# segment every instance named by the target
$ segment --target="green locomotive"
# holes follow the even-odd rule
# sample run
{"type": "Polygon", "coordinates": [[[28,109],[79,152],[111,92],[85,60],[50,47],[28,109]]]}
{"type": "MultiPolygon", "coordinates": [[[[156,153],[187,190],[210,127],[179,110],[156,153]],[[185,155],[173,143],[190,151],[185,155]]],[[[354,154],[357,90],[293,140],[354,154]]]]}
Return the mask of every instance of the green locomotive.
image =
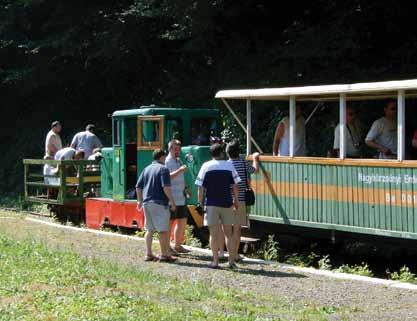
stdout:
{"type": "Polygon", "coordinates": [[[142,106],[144,107],[115,111],[112,116],[113,136],[113,146],[102,149],[103,158],[100,162],[100,173],[88,171],[88,166],[96,166],[96,162],[88,161],[60,161],[24,160],[25,170],[25,198],[31,201],[49,204],[52,211],[62,218],[80,218],[85,212],[85,220],[88,227],[93,228],[100,228],[104,225],[110,225],[131,228],[143,228],[143,213],[137,211],[134,190],[137,179],[144,168],[152,162],[152,151],[157,148],[165,149],[169,141],[174,138],[182,140],[181,161],[187,165],[189,169],[186,173],[186,182],[192,192],[187,204],[197,225],[202,225],[202,218],[194,209],[197,202],[197,191],[194,182],[202,163],[210,158],[209,153],[210,139],[219,135],[219,111],[214,109],[164,108],[153,106],[142,106]],[[47,163],[59,167],[59,184],[52,185],[43,182],[43,176],[39,173],[39,167],[47,163]],[[48,197],[47,189],[56,191],[53,197],[48,197]],[[77,167],[70,176],[67,169],[73,166],[77,167]],[[43,192],[38,192],[43,188],[43,192]]]}

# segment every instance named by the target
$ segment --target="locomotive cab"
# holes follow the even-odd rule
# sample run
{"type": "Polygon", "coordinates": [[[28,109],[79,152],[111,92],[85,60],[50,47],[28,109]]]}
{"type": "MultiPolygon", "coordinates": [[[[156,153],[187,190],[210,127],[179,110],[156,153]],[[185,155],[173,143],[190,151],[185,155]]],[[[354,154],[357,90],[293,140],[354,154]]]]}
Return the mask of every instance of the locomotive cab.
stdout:
{"type": "Polygon", "coordinates": [[[190,169],[185,173],[186,185],[191,188],[192,194],[187,204],[191,207],[197,203],[197,191],[194,185],[195,180],[202,163],[210,158],[209,153],[210,140],[219,135],[219,110],[209,109],[161,108],[153,106],[145,106],[140,108],[115,111],[112,116],[113,132],[113,147],[103,149],[102,153],[104,158],[101,165],[101,197],[87,200],[86,205],[86,222],[89,227],[98,228],[104,224],[114,225],[132,228],[141,228],[143,224],[143,213],[136,211],[136,197],[135,188],[136,182],[143,169],[153,161],[152,152],[158,148],[166,150],[169,140],[178,139],[182,141],[181,160],[190,169]]]}

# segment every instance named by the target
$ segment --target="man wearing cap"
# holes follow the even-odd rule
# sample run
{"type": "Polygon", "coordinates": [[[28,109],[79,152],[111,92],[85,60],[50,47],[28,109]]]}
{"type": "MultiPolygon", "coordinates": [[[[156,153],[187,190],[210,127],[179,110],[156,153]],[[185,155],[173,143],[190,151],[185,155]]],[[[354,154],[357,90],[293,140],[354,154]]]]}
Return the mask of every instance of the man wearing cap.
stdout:
{"type": "Polygon", "coordinates": [[[93,154],[93,150],[100,149],[102,146],[102,144],[98,137],[94,134],[95,126],[92,124],[88,124],[85,131],[77,133],[72,140],[71,145],[71,147],[77,150],[83,150],[84,152],[84,159],[88,159],[89,156],[93,154]]]}
{"type": "Polygon", "coordinates": [[[53,159],[58,150],[62,149],[62,142],[60,136],[60,134],[62,127],[59,121],[53,121],[51,125],[51,129],[48,133],[46,137],[45,144],[45,159],[53,159]]]}

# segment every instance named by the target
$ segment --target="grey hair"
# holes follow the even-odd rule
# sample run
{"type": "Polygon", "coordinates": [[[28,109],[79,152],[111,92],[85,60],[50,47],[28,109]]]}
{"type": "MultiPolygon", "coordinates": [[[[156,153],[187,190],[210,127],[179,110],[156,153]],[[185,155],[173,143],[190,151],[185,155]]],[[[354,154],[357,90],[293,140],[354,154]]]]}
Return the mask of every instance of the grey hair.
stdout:
{"type": "Polygon", "coordinates": [[[169,151],[174,147],[180,145],[181,145],[181,141],[180,141],[177,139],[172,139],[174,140],[169,141],[168,145],[168,149],[169,151]]]}

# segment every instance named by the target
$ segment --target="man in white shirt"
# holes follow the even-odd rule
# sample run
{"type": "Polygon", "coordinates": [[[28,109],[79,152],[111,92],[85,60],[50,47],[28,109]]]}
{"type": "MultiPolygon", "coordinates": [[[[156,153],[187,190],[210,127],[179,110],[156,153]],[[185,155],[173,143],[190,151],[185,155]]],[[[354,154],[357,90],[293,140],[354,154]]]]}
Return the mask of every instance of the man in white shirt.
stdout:
{"type": "Polygon", "coordinates": [[[62,129],[62,124],[58,121],[54,121],[51,125],[51,129],[48,133],[46,137],[45,144],[45,155],[44,159],[53,158],[58,150],[62,149],[62,142],[60,137],[60,133],[62,129]]]}
{"type": "Polygon", "coordinates": [[[176,210],[171,212],[171,225],[176,220],[177,223],[174,232],[175,252],[180,253],[187,253],[190,252],[181,245],[184,238],[184,233],[188,216],[188,210],[186,204],[185,191],[186,187],[184,174],[187,169],[187,165],[182,165],[179,159],[181,148],[181,142],[178,140],[171,140],[168,145],[168,149],[169,153],[165,161],[165,166],[170,172],[172,194],[176,205],[176,210]]]}
{"type": "Polygon", "coordinates": [[[86,130],[82,132],[77,133],[74,137],[71,143],[71,147],[77,150],[83,150],[84,152],[84,158],[87,159],[91,155],[92,155],[94,150],[98,148],[102,148],[102,144],[98,137],[94,134],[95,126],[92,124],[90,124],[86,126],[86,130]]]}
{"type": "MultiPolygon", "coordinates": [[[[273,156],[289,156],[289,149],[290,141],[289,143],[290,129],[290,121],[288,116],[285,116],[279,123],[275,132],[273,146],[273,156]]],[[[296,107],[296,121],[294,143],[294,156],[305,156],[305,120],[302,114],[301,106],[297,104],[296,107]]]]}
{"type": "MultiPolygon", "coordinates": [[[[360,148],[363,137],[362,134],[362,128],[361,124],[357,121],[356,114],[355,110],[351,107],[347,105],[346,112],[346,128],[345,132],[346,138],[346,156],[349,158],[358,158],[361,156],[361,152],[360,148]]],[[[335,129],[334,139],[334,143],[333,147],[339,158],[340,142],[340,124],[338,124],[335,129]]]]}
{"type": "Polygon", "coordinates": [[[75,160],[79,160],[84,158],[84,151],[80,150],[75,150],[75,149],[70,147],[66,147],[58,151],[55,156],[55,160],[70,160],[74,159],[75,160]]]}
{"type": "Polygon", "coordinates": [[[373,123],[366,137],[365,141],[368,146],[379,151],[379,159],[395,159],[397,154],[397,122],[396,118],[397,112],[397,106],[395,100],[390,100],[384,109],[385,116],[378,119],[373,123]]]}

